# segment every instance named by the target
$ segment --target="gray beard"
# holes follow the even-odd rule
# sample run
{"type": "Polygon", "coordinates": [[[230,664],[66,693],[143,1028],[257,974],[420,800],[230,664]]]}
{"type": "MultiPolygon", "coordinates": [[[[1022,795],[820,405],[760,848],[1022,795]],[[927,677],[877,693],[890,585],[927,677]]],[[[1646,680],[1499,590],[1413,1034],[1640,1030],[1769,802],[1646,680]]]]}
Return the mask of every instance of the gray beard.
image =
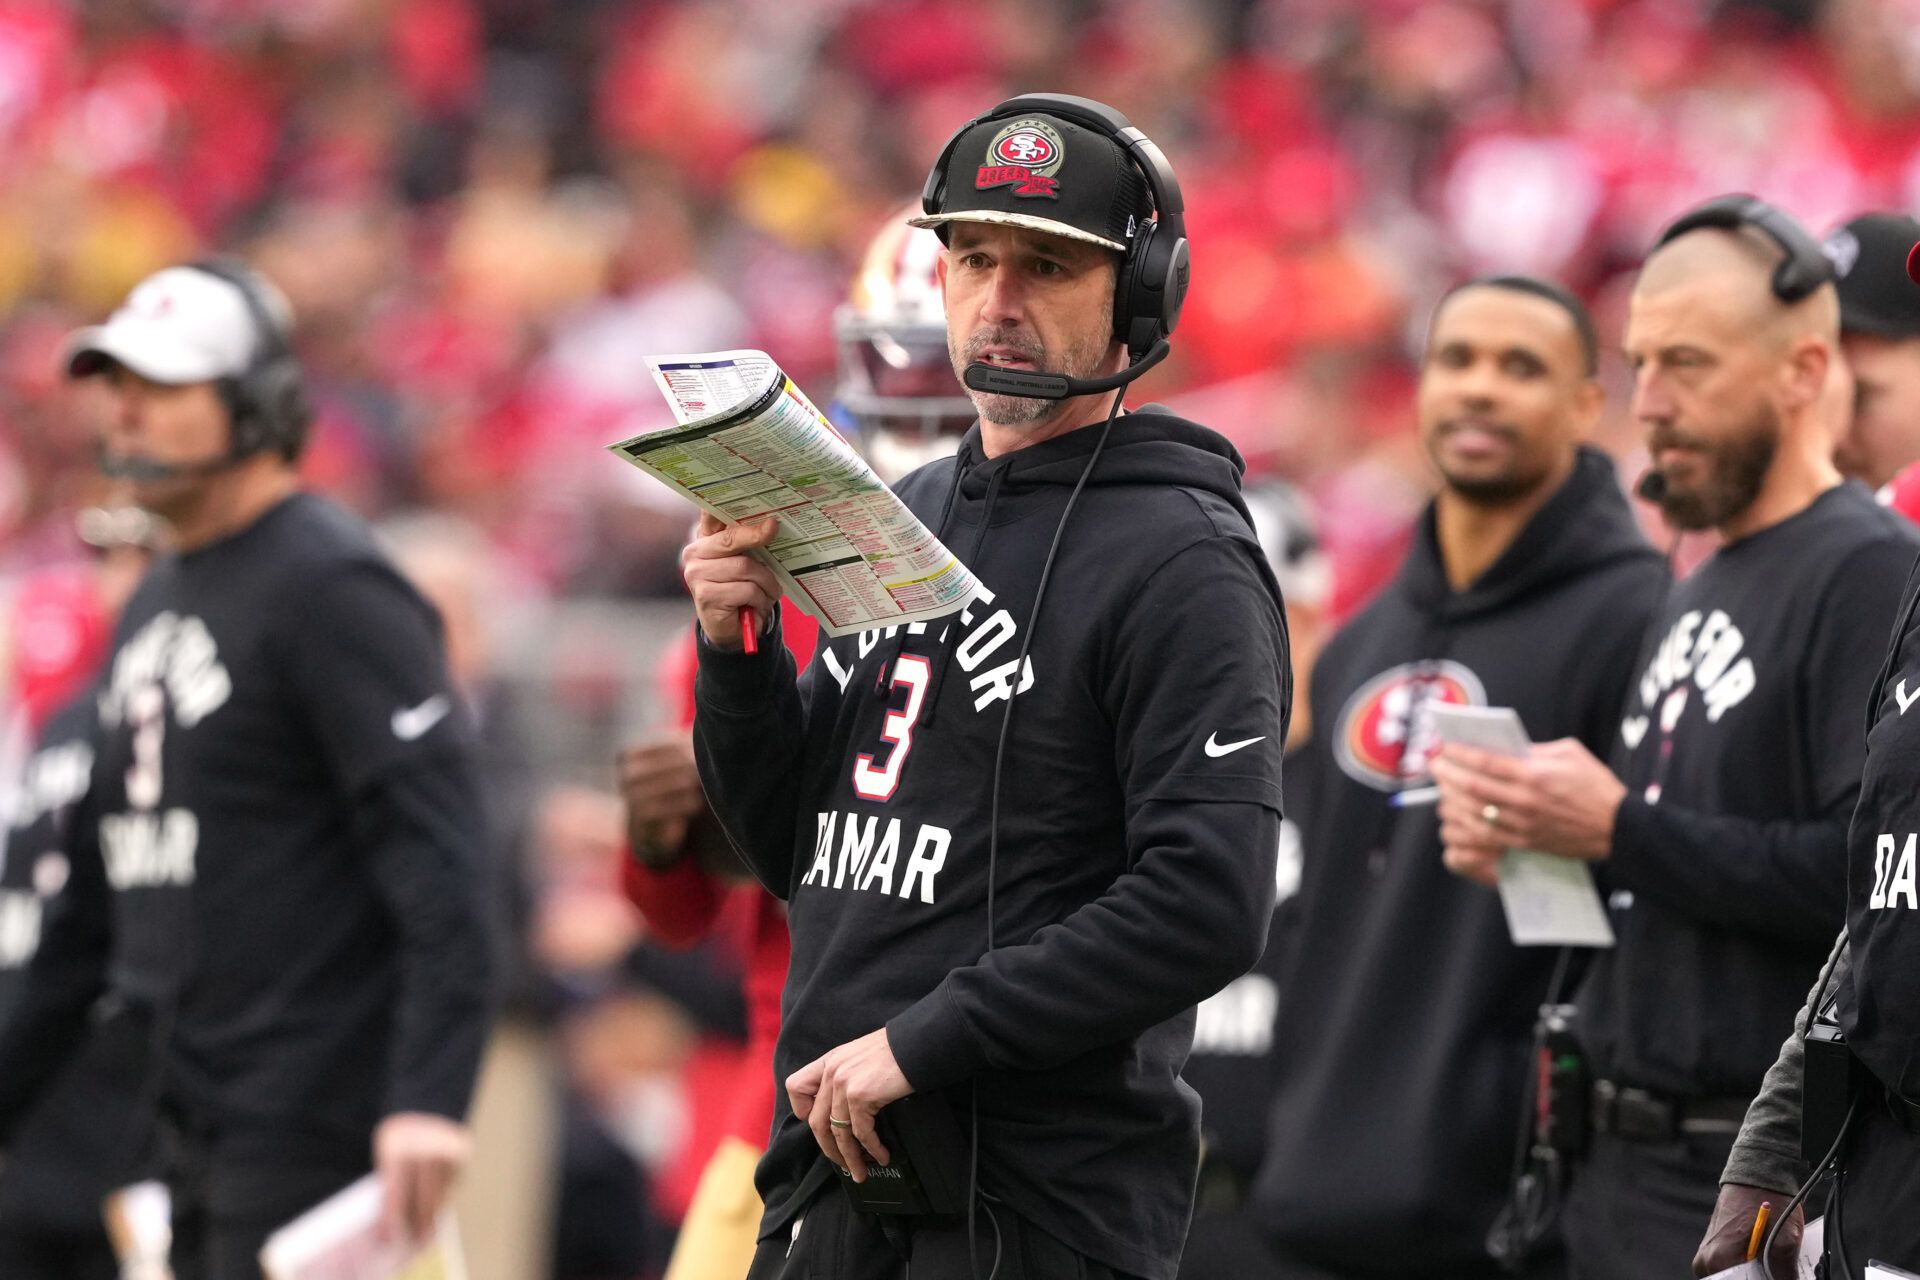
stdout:
{"type": "MultiPolygon", "coordinates": [[[[1085,378],[1092,375],[1108,345],[1107,339],[1093,339],[1069,347],[1062,362],[1065,367],[1054,367],[1044,349],[1030,342],[1012,341],[996,331],[988,330],[974,335],[956,349],[950,340],[950,354],[956,375],[964,381],[966,367],[975,361],[977,352],[990,346],[1003,345],[1018,347],[1035,364],[1035,372],[1085,378]]],[[[1051,415],[1059,401],[1047,399],[976,391],[967,387],[969,397],[983,422],[1005,427],[1022,427],[1038,423],[1051,415]]]]}
{"type": "Polygon", "coordinates": [[[1039,421],[1051,412],[1057,402],[1048,399],[969,391],[969,394],[982,421],[999,426],[1027,426],[1039,421]]]}

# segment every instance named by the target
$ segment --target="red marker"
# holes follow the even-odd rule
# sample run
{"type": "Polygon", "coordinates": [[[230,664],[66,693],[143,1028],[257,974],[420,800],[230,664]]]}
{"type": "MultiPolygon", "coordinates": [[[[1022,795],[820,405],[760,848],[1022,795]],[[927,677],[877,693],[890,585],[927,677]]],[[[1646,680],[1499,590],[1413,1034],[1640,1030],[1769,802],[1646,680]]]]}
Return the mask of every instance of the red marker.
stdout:
{"type": "Polygon", "coordinates": [[[742,632],[743,652],[748,655],[758,655],[758,642],[757,637],[758,625],[755,610],[749,606],[742,606],[738,612],[738,619],[742,632]]]}

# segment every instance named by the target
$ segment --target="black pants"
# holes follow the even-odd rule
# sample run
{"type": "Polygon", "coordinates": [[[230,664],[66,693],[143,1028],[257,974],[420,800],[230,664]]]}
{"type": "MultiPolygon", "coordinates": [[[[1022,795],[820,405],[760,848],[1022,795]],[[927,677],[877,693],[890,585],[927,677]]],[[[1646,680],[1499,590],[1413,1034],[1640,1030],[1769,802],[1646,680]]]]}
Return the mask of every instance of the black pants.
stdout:
{"type": "Polygon", "coordinates": [[[1691,1261],[1705,1233],[1718,1196],[1719,1180],[1732,1144],[1732,1133],[1683,1138],[1665,1142],[1628,1141],[1606,1134],[1596,1134],[1588,1157],[1575,1169],[1564,1212],[1563,1227],[1573,1280],[1643,1280],[1691,1276],[1691,1261]]]}
{"type": "MultiPolygon", "coordinates": [[[[1840,1186],[1839,1219],[1854,1280],[1861,1280],[1870,1259],[1892,1264],[1908,1270],[1920,1270],[1920,1144],[1920,1140],[1900,1127],[1879,1103],[1864,1099],[1848,1140],[1840,1186]]],[[[1828,1243],[1830,1273],[1834,1275],[1833,1240],[1830,1233],[1828,1243]]]]}
{"type": "Polygon", "coordinates": [[[854,1212],[838,1186],[829,1186],[814,1200],[795,1228],[762,1240],[746,1280],[989,1280],[1092,1280],[1128,1280],[1124,1275],[1078,1254],[1054,1238],[1020,1219],[1003,1204],[984,1205],[976,1215],[979,1275],[971,1273],[965,1219],[900,1219],[910,1257],[905,1259],[883,1231],[878,1217],[854,1212]],[[997,1225],[998,1267],[995,1271],[997,1225]]]}
{"type": "Polygon", "coordinates": [[[119,1267],[103,1229],[69,1232],[24,1227],[9,1223],[0,1226],[0,1276],[8,1280],[117,1280],[119,1267]]]}
{"type": "Polygon", "coordinates": [[[1181,1260],[1179,1280],[1214,1280],[1219,1277],[1256,1277],[1263,1280],[1318,1280],[1301,1271],[1297,1277],[1294,1271],[1281,1265],[1251,1212],[1243,1208],[1223,1213],[1197,1214],[1191,1224],[1181,1260]]]}
{"type": "MultiPolygon", "coordinates": [[[[1399,1280],[1508,1280],[1510,1274],[1489,1258],[1482,1267],[1467,1271],[1456,1265],[1374,1265],[1363,1272],[1341,1267],[1309,1263],[1277,1254],[1263,1233],[1261,1216],[1252,1210],[1243,1209],[1228,1213],[1197,1215],[1189,1230],[1178,1280],[1356,1280],[1388,1274],[1399,1280]]],[[[1566,1261],[1557,1248],[1542,1258],[1529,1261],[1517,1280],[1564,1280],[1567,1274],[1566,1261]]]]}
{"type": "Polygon", "coordinates": [[[262,1280],[257,1256],[268,1235],[366,1173],[364,1165],[222,1160],[197,1149],[186,1152],[168,1179],[173,1202],[172,1264],[175,1280],[262,1280]]]}

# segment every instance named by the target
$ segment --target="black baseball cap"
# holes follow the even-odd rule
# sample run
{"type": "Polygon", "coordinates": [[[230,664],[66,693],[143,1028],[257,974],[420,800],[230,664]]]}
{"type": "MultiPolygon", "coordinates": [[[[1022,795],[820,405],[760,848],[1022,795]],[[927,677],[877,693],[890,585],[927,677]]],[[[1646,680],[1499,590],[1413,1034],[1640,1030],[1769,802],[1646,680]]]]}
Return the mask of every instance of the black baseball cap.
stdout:
{"type": "Polygon", "coordinates": [[[1902,214],[1876,212],[1858,216],[1832,232],[1821,246],[1834,267],[1843,331],[1893,338],[1920,337],[1920,290],[1916,290],[1907,270],[1908,257],[1920,240],[1920,221],[1902,214]]]}
{"type": "Polygon", "coordinates": [[[1145,179],[1121,145],[1105,134],[1052,114],[1033,112],[983,122],[964,129],[945,155],[945,181],[939,211],[908,219],[912,225],[934,228],[944,240],[953,221],[1025,227],[1125,252],[1138,226],[1150,216],[1153,202],[1145,179]]]}

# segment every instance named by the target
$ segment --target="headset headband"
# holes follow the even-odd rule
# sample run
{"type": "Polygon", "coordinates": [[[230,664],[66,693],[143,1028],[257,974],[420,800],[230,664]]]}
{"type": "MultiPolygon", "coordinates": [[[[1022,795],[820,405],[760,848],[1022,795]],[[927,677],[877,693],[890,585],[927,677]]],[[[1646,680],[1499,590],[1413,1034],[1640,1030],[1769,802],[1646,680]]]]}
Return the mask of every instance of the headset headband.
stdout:
{"type": "Polygon", "coordinates": [[[1715,198],[1687,213],[1668,226],[1656,242],[1656,249],[1694,230],[1706,228],[1730,230],[1752,227],[1765,235],[1786,255],[1776,266],[1770,281],[1774,294],[1781,302],[1790,304],[1802,300],[1824,284],[1834,283],[1832,262],[1804,228],[1790,216],[1768,203],[1748,194],[1733,194],[1715,198]]]}

